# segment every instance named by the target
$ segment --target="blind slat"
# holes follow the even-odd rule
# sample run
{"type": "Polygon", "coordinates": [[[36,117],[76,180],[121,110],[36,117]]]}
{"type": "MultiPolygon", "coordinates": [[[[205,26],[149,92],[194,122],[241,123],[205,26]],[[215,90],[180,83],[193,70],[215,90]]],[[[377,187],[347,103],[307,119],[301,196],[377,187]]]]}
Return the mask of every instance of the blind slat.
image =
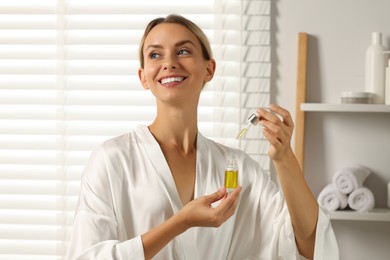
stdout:
{"type": "Polygon", "coordinates": [[[56,209],[60,207],[60,205],[68,205],[68,207],[74,209],[77,202],[77,197],[69,196],[69,198],[64,198],[60,196],[35,195],[4,195],[0,194],[0,208],[5,209],[11,209],[38,210],[36,211],[43,210],[51,210],[56,209]]]}
{"type": "MultiPolygon", "coordinates": [[[[52,260],[57,254],[57,248],[61,247],[61,241],[51,240],[40,240],[36,239],[32,240],[22,239],[0,239],[0,251],[2,257],[8,254],[24,256],[25,258],[32,259],[28,255],[35,255],[35,257],[39,257],[44,256],[51,257],[52,260]],[[21,251],[24,253],[21,255],[21,251]],[[20,249],[23,248],[23,250],[20,249]]],[[[43,257],[39,259],[44,259],[43,257]]]]}
{"type": "MultiPolygon", "coordinates": [[[[18,179],[16,180],[3,180],[0,184],[0,194],[5,194],[9,195],[14,194],[20,194],[41,195],[57,195],[59,190],[63,188],[63,180],[27,180],[23,181],[23,180],[18,179]]],[[[67,182],[67,192],[71,195],[78,195],[79,184],[75,183],[67,182]]]]}

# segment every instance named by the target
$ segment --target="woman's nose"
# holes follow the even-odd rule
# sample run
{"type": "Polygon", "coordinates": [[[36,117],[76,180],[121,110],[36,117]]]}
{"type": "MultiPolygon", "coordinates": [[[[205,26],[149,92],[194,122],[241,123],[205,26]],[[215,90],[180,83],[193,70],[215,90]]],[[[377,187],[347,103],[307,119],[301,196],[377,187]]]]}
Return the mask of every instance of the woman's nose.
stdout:
{"type": "Polygon", "coordinates": [[[173,64],[169,64],[165,63],[164,65],[164,69],[176,69],[176,66],[173,64]]]}
{"type": "Polygon", "coordinates": [[[176,58],[174,57],[172,57],[168,56],[165,61],[163,67],[165,69],[176,69],[178,67],[176,58]]]}

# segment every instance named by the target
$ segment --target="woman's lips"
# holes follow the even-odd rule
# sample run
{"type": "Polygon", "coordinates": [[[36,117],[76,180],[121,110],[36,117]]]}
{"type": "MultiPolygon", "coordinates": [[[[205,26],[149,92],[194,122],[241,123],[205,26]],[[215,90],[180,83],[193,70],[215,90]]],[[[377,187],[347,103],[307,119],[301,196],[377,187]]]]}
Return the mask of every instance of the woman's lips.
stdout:
{"type": "Polygon", "coordinates": [[[168,87],[171,86],[175,86],[179,84],[185,80],[186,78],[187,77],[179,76],[170,76],[172,77],[167,77],[163,78],[160,80],[158,81],[163,85],[168,87]]]}

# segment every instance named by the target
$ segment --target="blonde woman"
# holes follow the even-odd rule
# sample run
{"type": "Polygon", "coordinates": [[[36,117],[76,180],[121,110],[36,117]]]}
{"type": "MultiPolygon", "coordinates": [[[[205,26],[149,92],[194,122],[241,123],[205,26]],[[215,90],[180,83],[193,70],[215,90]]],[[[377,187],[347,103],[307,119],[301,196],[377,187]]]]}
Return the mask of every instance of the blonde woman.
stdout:
{"type": "Polygon", "coordinates": [[[150,22],[146,29],[140,45],[140,68],[138,74],[143,87],[155,95],[157,110],[156,118],[149,126],[141,125],[131,132],[104,142],[92,155],[85,169],[82,180],[81,191],[68,253],[69,259],[206,259],[214,260],[237,259],[298,259],[302,257],[320,259],[338,259],[338,247],[329,220],[318,206],[302,174],[290,145],[293,123],[289,112],[276,105],[270,105],[269,110],[257,109],[264,135],[270,144],[268,153],[275,166],[282,192],[262,170],[258,163],[241,151],[221,145],[205,137],[198,131],[197,110],[200,95],[205,84],[212,80],[216,67],[207,38],[199,27],[192,22],[178,15],[171,15],[165,18],[158,18],[150,22]],[[228,160],[233,157],[237,160],[240,187],[228,194],[224,187],[224,173],[228,160]]]}

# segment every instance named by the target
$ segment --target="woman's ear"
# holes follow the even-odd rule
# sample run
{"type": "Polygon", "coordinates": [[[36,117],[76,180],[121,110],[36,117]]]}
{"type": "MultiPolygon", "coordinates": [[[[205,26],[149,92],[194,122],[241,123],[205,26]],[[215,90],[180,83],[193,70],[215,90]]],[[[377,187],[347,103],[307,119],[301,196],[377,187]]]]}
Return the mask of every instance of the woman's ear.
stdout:
{"type": "Polygon", "coordinates": [[[215,72],[216,66],[216,61],[214,59],[210,59],[208,62],[206,70],[207,70],[207,73],[205,79],[205,83],[211,81],[213,78],[215,72]]]}
{"type": "Polygon", "coordinates": [[[138,76],[142,85],[144,88],[145,89],[149,89],[149,88],[146,78],[144,74],[144,70],[141,68],[139,68],[138,71],[138,76]]]}

